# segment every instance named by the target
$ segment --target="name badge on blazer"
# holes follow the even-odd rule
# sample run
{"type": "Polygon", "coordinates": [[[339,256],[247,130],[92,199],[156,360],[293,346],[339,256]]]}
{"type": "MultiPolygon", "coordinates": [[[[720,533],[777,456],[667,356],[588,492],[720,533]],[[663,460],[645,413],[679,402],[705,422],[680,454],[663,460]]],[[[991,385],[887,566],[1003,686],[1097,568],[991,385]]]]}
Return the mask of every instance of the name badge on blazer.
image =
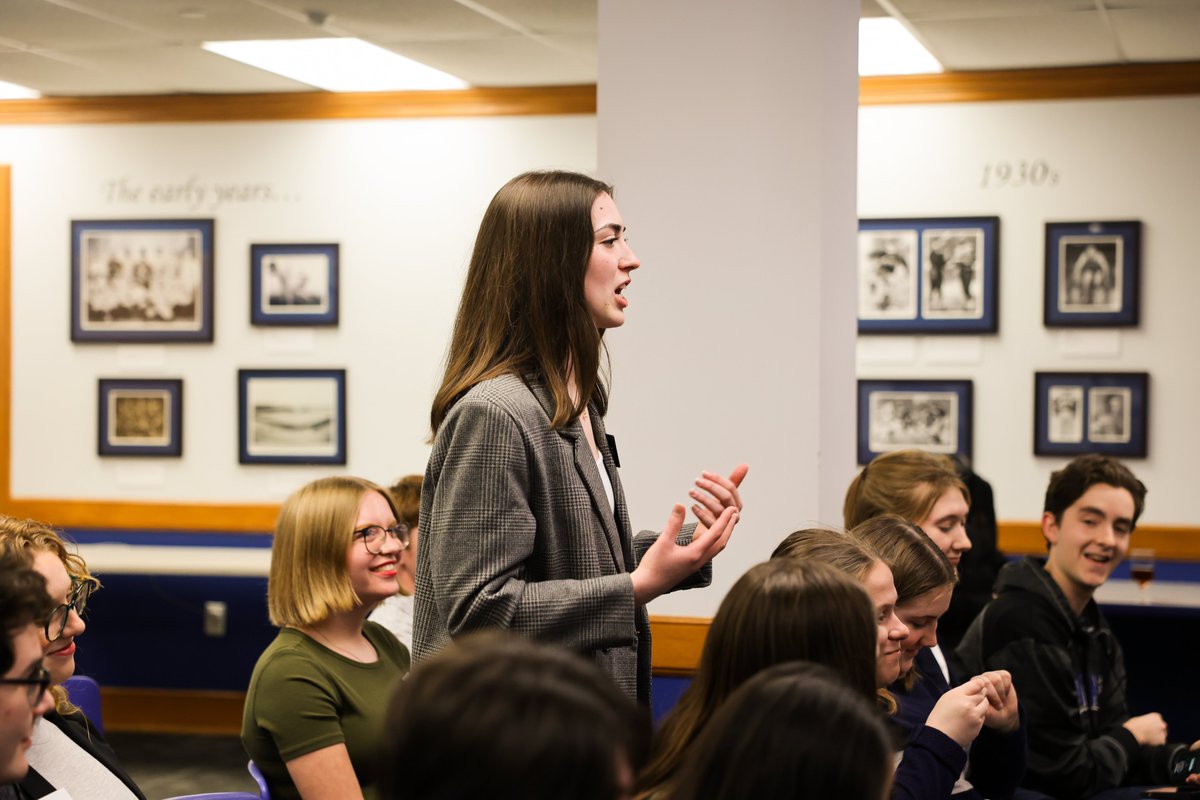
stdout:
{"type": "Polygon", "coordinates": [[[618,453],[615,436],[609,434],[605,434],[608,448],[613,457],[614,465],[619,469],[621,465],[618,453]]]}

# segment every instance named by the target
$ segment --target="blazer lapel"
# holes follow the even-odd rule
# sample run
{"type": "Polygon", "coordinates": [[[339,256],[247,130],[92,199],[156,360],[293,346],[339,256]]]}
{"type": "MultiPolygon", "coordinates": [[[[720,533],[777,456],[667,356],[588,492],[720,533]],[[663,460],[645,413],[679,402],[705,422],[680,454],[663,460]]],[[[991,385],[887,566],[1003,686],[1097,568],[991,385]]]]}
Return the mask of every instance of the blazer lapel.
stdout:
{"type": "MultiPolygon", "coordinates": [[[[576,472],[589,494],[595,514],[605,533],[617,570],[625,571],[629,570],[614,509],[610,504],[580,420],[557,431],[571,445],[576,472]]],[[[618,509],[623,508],[624,499],[618,481],[614,479],[603,426],[597,419],[594,411],[589,409],[589,417],[592,421],[594,434],[613,487],[618,509]]],[[[527,379],[527,384],[550,420],[553,416],[553,397],[547,388],[539,382],[527,379]]]]}

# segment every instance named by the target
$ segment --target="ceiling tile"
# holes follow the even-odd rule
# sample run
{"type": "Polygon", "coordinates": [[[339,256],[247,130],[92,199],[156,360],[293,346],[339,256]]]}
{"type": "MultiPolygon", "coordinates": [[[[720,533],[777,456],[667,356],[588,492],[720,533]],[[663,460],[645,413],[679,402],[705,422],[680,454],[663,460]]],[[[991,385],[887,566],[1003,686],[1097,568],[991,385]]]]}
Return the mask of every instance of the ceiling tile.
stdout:
{"type": "Polygon", "coordinates": [[[1112,36],[1098,14],[1087,15],[1068,13],[1038,17],[978,20],[934,21],[921,23],[918,27],[935,55],[948,70],[988,70],[1030,67],[1049,67],[1111,63],[1117,58],[1112,36]]]}
{"type": "Polygon", "coordinates": [[[1110,15],[1120,43],[1127,57],[1134,61],[1179,61],[1200,60],[1200,3],[1194,2],[1187,5],[1163,4],[1153,8],[1145,7],[1135,10],[1111,10],[1110,15]]]}
{"type": "Polygon", "coordinates": [[[450,72],[476,86],[514,86],[565,85],[595,83],[597,74],[595,37],[547,36],[548,46],[530,38],[515,35],[508,38],[479,41],[441,42],[411,42],[392,48],[426,64],[450,72]]]}

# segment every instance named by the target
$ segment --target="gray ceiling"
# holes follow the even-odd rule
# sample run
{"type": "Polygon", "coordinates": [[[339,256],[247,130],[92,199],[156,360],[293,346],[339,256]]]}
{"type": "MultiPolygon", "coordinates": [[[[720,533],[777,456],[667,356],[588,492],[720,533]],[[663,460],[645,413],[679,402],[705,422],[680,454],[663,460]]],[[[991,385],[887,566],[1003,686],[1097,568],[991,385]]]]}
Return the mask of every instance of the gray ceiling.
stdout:
{"type": "MultiPolygon", "coordinates": [[[[202,51],[200,41],[354,35],[456,75],[479,87],[590,84],[596,81],[596,0],[0,0],[0,80],[26,85],[49,95],[93,95],[309,91],[313,88],[202,51]]],[[[862,0],[862,16],[894,15],[909,25],[949,70],[977,70],[1168,61],[1200,61],[1200,0],[862,0]]]]}

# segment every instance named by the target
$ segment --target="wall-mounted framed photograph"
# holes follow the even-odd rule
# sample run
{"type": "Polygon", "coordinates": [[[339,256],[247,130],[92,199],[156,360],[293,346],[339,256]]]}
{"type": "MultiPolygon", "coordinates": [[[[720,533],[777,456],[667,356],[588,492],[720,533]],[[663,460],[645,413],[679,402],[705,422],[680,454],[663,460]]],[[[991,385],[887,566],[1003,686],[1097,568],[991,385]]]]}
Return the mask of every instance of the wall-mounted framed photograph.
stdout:
{"type": "Polygon", "coordinates": [[[1034,417],[1034,454],[1070,456],[1088,453],[1098,453],[1125,458],[1143,458],[1147,456],[1148,433],[1148,401],[1149,375],[1144,372],[1037,372],[1035,376],[1034,417]]]}
{"type": "Polygon", "coordinates": [[[1141,228],[1140,221],[1045,223],[1045,273],[1044,324],[1048,327],[1130,327],[1139,325],[1141,228]]]}
{"type": "Polygon", "coordinates": [[[149,220],[75,220],[71,222],[71,340],[77,342],[120,343],[213,342],[213,273],[214,221],[210,219],[149,220]]]}
{"type": "Polygon", "coordinates": [[[973,383],[969,380],[872,380],[858,380],[857,405],[857,452],[859,464],[866,464],[880,453],[901,449],[917,449],[970,459],[972,452],[972,417],[973,383]]]}
{"type": "Polygon", "coordinates": [[[98,440],[97,451],[99,456],[153,456],[180,457],[182,453],[183,380],[179,379],[119,379],[99,378],[98,383],[98,440]]]}
{"type": "Polygon", "coordinates": [[[346,436],[346,371],[342,369],[238,369],[239,420],[239,462],[245,464],[317,464],[344,465],[347,459],[346,436]]]}
{"type": "Polygon", "coordinates": [[[339,313],[339,244],[252,244],[250,251],[251,273],[251,324],[267,326],[337,326],[339,313]]]}
{"type": "Polygon", "coordinates": [[[908,219],[863,219],[859,221],[858,244],[858,316],[860,333],[928,334],[964,334],[995,333],[998,329],[999,217],[952,217],[908,219]]]}

